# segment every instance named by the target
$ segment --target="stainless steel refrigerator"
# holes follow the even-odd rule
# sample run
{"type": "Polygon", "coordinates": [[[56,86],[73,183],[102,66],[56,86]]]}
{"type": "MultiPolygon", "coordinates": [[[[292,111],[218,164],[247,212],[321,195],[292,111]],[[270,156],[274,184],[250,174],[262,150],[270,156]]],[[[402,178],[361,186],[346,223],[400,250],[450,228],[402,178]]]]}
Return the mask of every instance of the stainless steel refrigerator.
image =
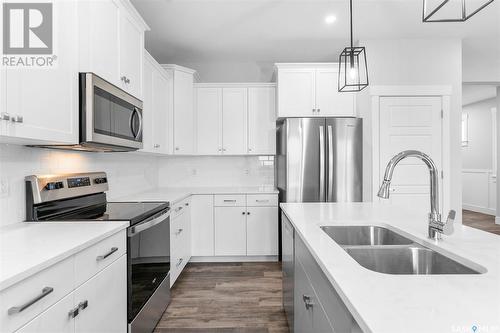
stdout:
{"type": "Polygon", "coordinates": [[[280,194],[280,202],[357,202],[362,201],[362,119],[358,118],[289,118],[278,121],[277,128],[276,184],[280,194]]]}

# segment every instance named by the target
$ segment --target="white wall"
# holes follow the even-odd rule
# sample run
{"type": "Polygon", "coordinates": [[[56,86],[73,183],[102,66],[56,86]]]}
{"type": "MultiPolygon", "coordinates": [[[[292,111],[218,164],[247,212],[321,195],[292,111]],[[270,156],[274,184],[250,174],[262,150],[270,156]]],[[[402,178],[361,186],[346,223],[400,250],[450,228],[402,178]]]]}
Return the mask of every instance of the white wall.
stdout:
{"type": "Polygon", "coordinates": [[[131,153],[86,153],[23,147],[23,146],[0,144],[0,172],[2,183],[7,184],[8,192],[0,195],[0,226],[25,220],[25,194],[24,177],[28,175],[98,171],[105,171],[108,175],[110,191],[108,193],[109,198],[117,197],[154,188],[158,182],[158,158],[131,153]]]}
{"type": "Polygon", "coordinates": [[[468,114],[468,146],[462,148],[462,169],[492,169],[494,165],[493,160],[493,139],[494,141],[492,122],[494,120],[491,109],[496,108],[496,98],[493,98],[463,106],[462,112],[468,114]]]}
{"type": "Polygon", "coordinates": [[[463,44],[464,44],[463,63],[463,82],[474,83],[492,83],[496,82],[500,83],[500,31],[499,31],[497,40],[493,40],[489,37],[464,39],[463,44]]]}
{"type": "Polygon", "coordinates": [[[159,160],[159,185],[162,187],[167,186],[178,187],[189,186],[187,187],[210,186],[259,186],[274,185],[274,165],[269,165],[263,166],[258,157],[254,156],[236,157],[227,156],[217,157],[164,157],[159,160]]]}
{"type": "MultiPolygon", "coordinates": [[[[360,41],[359,46],[366,46],[370,82],[370,86],[381,85],[451,85],[453,90],[451,98],[451,135],[450,139],[451,163],[451,173],[450,178],[451,208],[456,209],[459,215],[457,220],[461,221],[461,143],[460,139],[461,129],[461,100],[462,78],[462,62],[461,41],[457,39],[435,39],[430,40],[414,39],[405,39],[401,40],[368,40],[360,41]]],[[[357,104],[358,114],[364,118],[364,200],[371,200],[373,192],[372,187],[372,153],[371,139],[372,135],[371,102],[369,89],[357,95],[357,104]]]]}
{"type": "Polygon", "coordinates": [[[200,82],[254,82],[273,82],[274,63],[270,62],[179,62],[178,64],[196,70],[200,78],[200,82]]]}

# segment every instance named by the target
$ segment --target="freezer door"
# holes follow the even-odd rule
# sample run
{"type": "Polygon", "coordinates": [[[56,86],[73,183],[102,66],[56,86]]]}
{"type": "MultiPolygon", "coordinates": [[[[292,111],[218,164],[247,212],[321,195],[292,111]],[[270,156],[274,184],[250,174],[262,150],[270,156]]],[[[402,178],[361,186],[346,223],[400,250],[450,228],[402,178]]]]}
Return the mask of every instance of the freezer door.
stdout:
{"type": "Polygon", "coordinates": [[[356,118],[326,118],[327,158],[327,176],[327,202],[358,202],[362,201],[362,119],[356,118]]]}
{"type": "Polygon", "coordinates": [[[286,159],[286,202],[316,202],[325,201],[326,197],[326,143],[325,118],[290,118],[286,120],[286,144],[287,148],[286,159]]]}

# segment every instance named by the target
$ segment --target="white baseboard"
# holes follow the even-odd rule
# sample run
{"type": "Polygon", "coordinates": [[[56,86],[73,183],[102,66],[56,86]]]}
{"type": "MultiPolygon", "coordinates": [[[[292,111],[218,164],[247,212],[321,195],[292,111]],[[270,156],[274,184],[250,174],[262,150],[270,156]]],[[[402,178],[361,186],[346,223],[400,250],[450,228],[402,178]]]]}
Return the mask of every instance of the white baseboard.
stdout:
{"type": "Polygon", "coordinates": [[[206,263],[213,262],[278,262],[278,256],[192,256],[189,262],[208,262],[206,263]]]}
{"type": "Polygon", "coordinates": [[[500,225],[500,217],[496,216],[495,219],[495,224],[496,224],[500,225]]]}
{"type": "Polygon", "coordinates": [[[463,203],[462,205],[462,209],[469,210],[471,211],[495,216],[496,214],[496,210],[490,208],[471,205],[470,205],[463,203]]]}

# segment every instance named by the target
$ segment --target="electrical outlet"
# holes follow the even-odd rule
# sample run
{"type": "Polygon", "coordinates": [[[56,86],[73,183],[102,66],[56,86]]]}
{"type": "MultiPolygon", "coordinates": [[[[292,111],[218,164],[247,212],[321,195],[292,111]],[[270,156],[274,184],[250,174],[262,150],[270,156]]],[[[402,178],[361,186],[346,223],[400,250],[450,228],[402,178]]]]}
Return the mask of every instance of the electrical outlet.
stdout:
{"type": "Polygon", "coordinates": [[[193,176],[196,175],[197,175],[197,169],[193,169],[192,168],[191,173],[193,176]]]}
{"type": "Polygon", "coordinates": [[[0,178],[0,197],[5,197],[9,195],[9,183],[8,179],[4,178],[0,178]]]}

